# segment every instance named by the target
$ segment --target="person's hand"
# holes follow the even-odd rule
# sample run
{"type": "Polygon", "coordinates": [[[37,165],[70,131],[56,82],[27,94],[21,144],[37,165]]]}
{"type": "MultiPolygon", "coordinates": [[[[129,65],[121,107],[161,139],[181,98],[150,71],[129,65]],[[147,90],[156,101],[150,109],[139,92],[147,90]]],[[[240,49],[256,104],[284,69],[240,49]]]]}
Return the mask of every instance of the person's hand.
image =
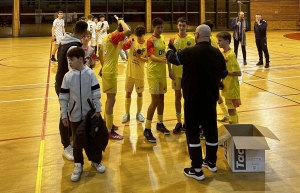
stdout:
{"type": "Polygon", "coordinates": [[[141,58],[142,54],[141,52],[136,51],[136,56],[139,60],[141,58]]]}
{"type": "Polygon", "coordinates": [[[236,25],[240,26],[241,22],[239,20],[236,25]]]}
{"type": "Polygon", "coordinates": [[[175,80],[175,75],[173,70],[171,68],[169,71],[169,77],[173,80],[175,80]]]}
{"type": "Polygon", "coordinates": [[[162,63],[166,63],[167,61],[165,56],[160,58],[162,63]]]}
{"type": "Polygon", "coordinates": [[[56,37],[54,36],[52,36],[52,41],[53,43],[56,39],[56,37]]]}
{"type": "Polygon", "coordinates": [[[96,117],[94,116],[99,117],[100,117],[100,112],[95,112],[92,116],[91,118],[96,117]]]}
{"type": "Polygon", "coordinates": [[[63,118],[65,119],[62,119],[62,122],[65,127],[69,127],[69,122],[67,118],[63,118]]]}
{"type": "Polygon", "coordinates": [[[178,52],[177,51],[174,45],[170,43],[168,44],[168,48],[174,51],[174,52],[178,52]]]}

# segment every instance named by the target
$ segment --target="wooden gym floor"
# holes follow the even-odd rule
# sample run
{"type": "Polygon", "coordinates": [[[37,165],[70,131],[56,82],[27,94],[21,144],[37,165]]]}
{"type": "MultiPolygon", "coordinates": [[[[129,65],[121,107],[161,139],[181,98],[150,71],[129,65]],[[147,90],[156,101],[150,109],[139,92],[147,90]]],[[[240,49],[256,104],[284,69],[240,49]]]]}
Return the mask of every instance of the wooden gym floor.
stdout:
{"type": "MultiPolygon", "coordinates": [[[[85,158],[84,171],[80,181],[75,183],[70,181],[70,176],[73,170],[73,163],[63,158],[58,127],[59,111],[59,104],[54,88],[54,83],[57,63],[49,63],[50,37],[20,38],[12,38],[0,39],[1,46],[0,65],[0,169],[0,192],[103,192],[200,192],[300,192],[300,149],[300,123],[299,119],[300,109],[300,41],[284,38],[283,34],[294,33],[296,31],[268,31],[268,44],[270,55],[270,69],[265,69],[255,65],[258,60],[253,31],[247,33],[247,66],[242,66],[242,54],[240,49],[238,58],[243,72],[241,79],[241,94],[242,106],[238,108],[240,123],[250,123],[268,127],[277,135],[280,141],[267,139],[271,150],[266,151],[266,173],[232,173],[223,156],[223,148],[219,146],[217,163],[218,173],[212,173],[204,168],[206,179],[200,182],[183,175],[183,168],[191,166],[184,134],[165,136],[155,131],[155,122],[152,126],[154,135],[158,140],[155,145],[144,140],[143,134],[144,124],[140,124],[135,120],[136,106],[136,94],[133,94],[131,110],[131,121],[127,124],[121,124],[121,120],[124,113],[124,102],[125,94],[124,89],[125,63],[119,63],[119,71],[117,99],[114,110],[115,124],[119,126],[118,133],[124,135],[124,140],[118,141],[111,140],[106,150],[103,154],[103,163],[107,169],[104,174],[97,173],[90,165],[89,161],[85,158]]],[[[168,79],[168,91],[165,98],[165,124],[171,131],[176,123],[174,101],[174,92],[168,79]]],[[[146,80],[142,114],[145,116],[150,100],[147,81],[146,80]]],[[[165,33],[166,41],[174,33],[165,33]]],[[[101,103],[105,103],[106,96],[102,94],[101,103]]],[[[94,73],[99,71],[98,63],[94,73]]]]}

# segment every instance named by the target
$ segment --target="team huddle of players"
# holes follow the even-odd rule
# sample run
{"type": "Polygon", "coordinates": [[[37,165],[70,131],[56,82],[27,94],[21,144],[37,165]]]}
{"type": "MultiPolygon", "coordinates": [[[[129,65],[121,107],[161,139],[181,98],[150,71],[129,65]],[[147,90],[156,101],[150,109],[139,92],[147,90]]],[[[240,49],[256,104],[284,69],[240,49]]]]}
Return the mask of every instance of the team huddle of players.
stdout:
{"type": "MultiPolygon", "coordinates": [[[[181,103],[182,94],[181,87],[181,82],[183,67],[174,65],[167,62],[165,55],[165,51],[168,43],[173,45],[179,51],[187,47],[195,46],[195,38],[193,34],[187,33],[188,21],[182,17],[177,20],[178,34],[174,35],[167,43],[163,35],[163,19],[157,18],[152,20],[153,33],[149,39],[145,40],[145,27],[139,26],[132,32],[127,24],[122,19],[118,20],[118,29],[107,35],[99,41],[99,37],[104,37],[93,35],[92,37],[98,37],[98,50],[100,62],[103,67],[101,70],[103,93],[107,93],[107,99],[104,114],[106,121],[106,125],[109,130],[111,139],[123,139],[123,137],[115,132],[117,128],[113,123],[113,109],[115,102],[115,98],[117,91],[118,54],[120,49],[126,50],[130,50],[127,64],[125,86],[126,93],[125,102],[125,115],[123,116],[122,123],[127,123],[130,119],[131,93],[135,87],[137,94],[137,108],[136,119],[141,122],[145,122],[144,136],[150,142],[157,142],[151,131],[151,125],[155,110],[157,110],[157,119],[156,130],[169,136],[170,132],[163,123],[164,101],[164,95],[167,91],[167,74],[166,70],[168,65],[169,76],[172,80],[172,87],[175,92],[175,107],[177,123],[173,131],[174,134],[178,134],[185,130],[184,125],[182,122],[181,103]],[[146,120],[141,113],[143,98],[145,71],[144,73],[145,63],[147,63],[147,78],[149,86],[149,91],[151,95],[151,102],[148,107],[146,120]],[[125,42],[126,36],[129,40],[125,42]]],[[[220,121],[229,121],[232,123],[238,123],[238,118],[236,108],[241,104],[240,100],[239,91],[238,78],[241,74],[239,66],[235,55],[230,48],[231,35],[225,31],[217,35],[217,37],[211,36],[211,44],[215,47],[220,47],[224,49],[223,53],[229,69],[233,74],[224,79],[223,84],[227,85],[222,92],[225,99],[226,107],[220,95],[218,103],[223,112],[223,116],[217,119],[220,121]]],[[[91,32],[97,34],[103,24],[93,24],[89,16],[88,24],[91,32]]],[[[203,23],[213,28],[212,22],[208,21],[203,23]]],[[[204,133],[200,137],[205,138],[204,133]]],[[[92,38],[91,42],[95,42],[92,38]]]]}
{"type": "MultiPolygon", "coordinates": [[[[165,52],[168,43],[173,45],[178,51],[195,45],[195,38],[193,34],[187,32],[188,22],[184,17],[180,17],[177,21],[178,34],[176,34],[167,42],[162,34],[163,30],[163,19],[157,18],[152,20],[153,34],[146,41],[145,37],[146,31],[144,26],[137,26],[133,32],[121,17],[118,21],[118,28],[110,34],[106,33],[110,29],[108,23],[105,19],[104,15],[99,15],[99,20],[90,15],[86,18],[80,18],[88,23],[88,31],[85,36],[81,39],[86,55],[87,65],[92,68],[95,64],[95,60],[99,59],[102,66],[100,73],[102,80],[102,92],[107,94],[107,100],[105,104],[104,116],[111,139],[123,139],[123,137],[115,132],[118,128],[113,123],[113,111],[117,90],[118,62],[120,50],[129,50],[126,72],[125,88],[126,92],[125,103],[125,115],[123,116],[122,123],[127,123],[130,119],[131,95],[134,87],[137,93],[137,108],[136,119],[141,122],[145,122],[145,126],[144,135],[149,142],[157,142],[151,131],[151,125],[155,110],[157,110],[157,121],[156,130],[169,136],[170,132],[163,123],[164,101],[164,95],[167,91],[167,74],[166,70],[168,65],[169,76],[172,80],[172,87],[175,93],[175,107],[177,123],[173,131],[174,134],[178,134],[185,130],[182,120],[182,109],[181,100],[182,96],[181,85],[181,81],[183,69],[182,66],[178,66],[168,63],[165,56],[165,52]],[[151,102],[148,108],[146,120],[141,113],[143,102],[144,81],[145,75],[144,69],[147,62],[147,76],[151,98],[151,102]],[[96,50],[99,57],[96,56],[96,50]]],[[[240,100],[238,80],[237,76],[241,75],[238,63],[234,54],[230,48],[224,48],[222,39],[230,44],[230,34],[226,32],[217,34],[217,38],[211,35],[211,46],[223,48],[224,50],[223,54],[227,63],[227,68],[234,72],[234,75],[224,79],[223,83],[232,85],[231,87],[226,86],[222,91],[225,101],[224,103],[220,94],[218,103],[224,115],[217,120],[224,122],[228,121],[232,123],[238,123],[238,117],[235,108],[241,104],[240,100]]],[[[64,32],[64,28],[62,33],[55,33],[53,29],[53,39],[59,42],[64,32]]],[[[54,21],[54,25],[62,25],[62,13],[58,13],[58,18],[54,21]]],[[[212,29],[214,24],[210,21],[203,22],[212,29]]],[[[56,61],[54,55],[56,51],[55,48],[51,60],[56,61]]],[[[60,32],[58,27],[52,27],[58,32],[60,32]]],[[[202,133],[201,138],[206,138],[202,133]]]]}
{"type": "MultiPolygon", "coordinates": [[[[82,149],[70,146],[69,133],[70,126],[73,134],[73,141],[76,140],[75,133],[90,107],[86,100],[82,100],[82,96],[92,100],[96,108],[94,116],[99,117],[101,112],[100,93],[100,86],[91,68],[95,66],[95,61],[99,60],[101,67],[99,74],[102,78],[102,91],[107,96],[103,112],[110,139],[122,140],[123,136],[115,131],[119,128],[113,124],[114,116],[114,106],[116,102],[119,54],[121,50],[129,50],[126,72],[125,87],[126,94],[125,99],[125,113],[121,123],[127,123],[130,119],[131,95],[135,87],[137,94],[137,108],[136,119],[141,122],[145,122],[144,137],[150,142],[155,143],[156,139],[152,133],[151,127],[154,114],[157,109],[157,119],[156,130],[166,135],[171,134],[163,123],[164,105],[164,95],[167,91],[167,75],[172,79],[172,85],[175,95],[175,107],[177,123],[173,130],[173,134],[179,134],[185,131],[185,127],[182,121],[182,107],[181,103],[182,93],[182,75],[186,69],[181,65],[173,65],[166,59],[166,52],[167,46],[178,52],[186,48],[193,47],[199,41],[198,37],[202,36],[208,39],[213,47],[222,48],[228,76],[220,81],[220,89],[225,100],[225,105],[220,94],[218,102],[223,112],[223,116],[217,119],[224,122],[228,121],[233,124],[238,123],[238,117],[236,109],[241,103],[238,77],[242,74],[234,52],[230,48],[231,34],[227,32],[221,32],[215,37],[210,34],[214,24],[209,20],[204,23],[210,35],[200,34],[199,30],[193,34],[187,33],[188,23],[185,17],[180,17],[177,21],[178,33],[171,37],[167,44],[163,34],[163,20],[155,17],[152,22],[153,33],[149,38],[145,39],[146,30],[144,26],[138,26],[132,31],[122,18],[117,18],[118,26],[116,30],[108,34],[109,26],[102,14],[99,22],[89,14],[86,22],[84,17],[77,22],[72,35],[65,34],[62,12],[58,12],[58,18],[53,21],[52,40],[56,43],[52,53],[51,61],[56,61],[55,56],[58,47],[58,68],[55,87],[58,95],[61,107],[60,132],[64,149],[63,154],[67,159],[75,161],[75,167],[71,177],[72,182],[79,180],[83,165],[82,149]],[[146,119],[142,114],[145,68],[147,62],[147,78],[152,102],[148,105],[146,119]],[[91,80],[83,83],[82,77],[91,80]],[[86,93],[82,93],[82,89],[87,89],[86,93]]],[[[105,172],[105,167],[101,162],[102,156],[92,161],[92,165],[100,172],[105,172]]],[[[200,138],[205,138],[203,131],[200,138]]],[[[196,30],[204,28],[199,25],[196,30]]]]}
{"type": "MultiPolygon", "coordinates": [[[[149,142],[157,142],[151,131],[151,124],[155,110],[157,110],[157,122],[156,129],[169,136],[170,132],[163,123],[164,99],[164,95],[167,91],[167,80],[165,51],[167,46],[165,38],[162,34],[163,30],[163,22],[159,17],[152,20],[153,34],[149,39],[145,40],[146,31],[144,26],[137,26],[133,33],[121,17],[118,21],[118,29],[108,35],[109,25],[103,14],[99,16],[99,20],[88,14],[87,22],[88,26],[87,34],[82,39],[83,47],[87,56],[89,56],[87,64],[89,67],[93,67],[96,59],[98,59],[95,53],[97,50],[102,68],[100,73],[102,77],[102,92],[107,94],[104,115],[111,139],[123,139],[123,137],[115,132],[118,128],[113,123],[113,109],[115,102],[115,98],[117,91],[117,83],[118,61],[120,50],[129,50],[126,72],[125,88],[126,92],[125,103],[125,114],[121,123],[127,123],[130,119],[131,93],[135,87],[137,94],[137,108],[136,119],[141,122],[146,121],[145,126],[144,135],[149,142]],[[151,98],[151,102],[148,108],[146,120],[141,113],[143,102],[144,81],[145,75],[145,63],[147,63],[147,76],[151,98]],[[125,38],[129,40],[124,42],[125,38]]],[[[217,119],[224,122],[229,121],[233,123],[239,122],[235,108],[240,105],[239,92],[235,91],[238,86],[238,81],[237,76],[240,76],[240,70],[236,58],[231,49],[224,51],[224,56],[228,63],[228,67],[233,71],[238,72],[233,78],[235,83],[231,92],[233,93],[226,94],[227,88],[225,88],[225,99],[232,99],[231,94],[236,101],[226,101],[226,105],[232,106],[227,109],[220,95],[218,103],[224,115],[217,119]]],[[[181,90],[182,66],[178,66],[168,63],[169,76],[172,80],[172,87],[175,93],[175,107],[177,123],[173,131],[174,134],[178,134],[185,130],[184,125],[182,122],[181,105],[182,92],[181,90]]],[[[178,51],[195,45],[195,39],[193,34],[187,33],[188,21],[182,17],[177,20],[178,33],[169,39],[169,43],[175,46],[178,51]]],[[[62,38],[64,31],[61,33],[60,27],[52,28],[56,30],[53,37],[58,42],[62,38]]],[[[58,18],[54,21],[53,26],[63,26],[62,13],[58,13],[58,18]]],[[[211,36],[211,44],[215,47],[219,47],[217,37],[211,36]]],[[[210,21],[203,22],[212,29],[214,24],[210,21]]],[[[51,60],[56,61],[54,55],[57,49],[55,46],[51,60]]],[[[206,138],[202,133],[201,138],[206,138]]],[[[85,18],[80,18],[80,20],[85,20],[85,18]]]]}

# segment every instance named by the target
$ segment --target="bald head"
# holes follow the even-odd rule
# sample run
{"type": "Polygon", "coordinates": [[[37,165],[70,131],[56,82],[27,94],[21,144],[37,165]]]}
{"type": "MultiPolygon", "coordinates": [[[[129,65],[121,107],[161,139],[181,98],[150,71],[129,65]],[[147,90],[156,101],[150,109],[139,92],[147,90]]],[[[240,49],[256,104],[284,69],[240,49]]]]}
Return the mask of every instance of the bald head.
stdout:
{"type": "Polygon", "coordinates": [[[204,41],[209,41],[211,33],[211,30],[209,26],[204,24],[201,25],[200,25],[196,28],[195,35],[195,39],[196,43],[204,41]]]}
{"type": "Polygon", "coordinates": [[[239,19],[243,19],[244,17],[244,12],[240,11],[238,15],[239,19]]]}

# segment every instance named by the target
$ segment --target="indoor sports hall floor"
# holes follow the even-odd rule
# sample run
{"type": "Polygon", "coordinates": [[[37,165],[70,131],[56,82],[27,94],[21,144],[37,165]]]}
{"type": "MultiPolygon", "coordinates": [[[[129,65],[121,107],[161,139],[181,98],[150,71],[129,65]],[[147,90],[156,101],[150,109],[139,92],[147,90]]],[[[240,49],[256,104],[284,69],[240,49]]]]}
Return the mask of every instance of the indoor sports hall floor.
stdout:
{"type": "MultiPolygon", "coordinates": [[[[55,75],[57,68],[57,63],[49,63],[50,37],[12,38],[0,38],[1,48],[0,59],[0,192],[28,193],[37,192],[53,193],[62,192],[132,192],[136,193],[145,192],[170,192],[174,193],[195,192],[300,192],[300,117],[300,41],[283,37],[284,34],[297,33],[296,31],[268,31],[268,44],[270,55],[270,69],[256,66],[258,60],[253,31],[247,32],[247,66],[242,66],[242,54],[240,49],[238,58],[243,74],[241,78],[241,94],[242,106],[238,108],[240,123],[248,123],[269,127],[281,141],[267,139],[270,149],[266,151],[266,173],[233,173],[226,162],[223,155],[223,147],[219,147],[217,164],[218,172],[214,174],[204,168],[206,179],[200,182],[184,176],[183,169],[191,166],[184,134],[166,136],[156,132],[154,122],[152,126],[154,135],[157,139],[157,144],[146,142],[143,136],[144,124],[139,123],[135,120],[136,106],[136,94],[133,94],[131,110],[131,121],[127,124],[122,124],[121,120],[124,113],[124,97],[125,63],[119,63],[118,91],[114,111],[115,123],[119,128],[118,133],[124,135],[124,140],[118,141],[110,140],[106,150],[103,154],[103,163],[107,169],[104,174],[97,173],[95,169],[90,166],[90,162],[85,158],[84,171],[79,182],[71,182],[70,177],[73,170],[73,163],[63,158],[58,127],[59,111],[59,104],[54,88],[55,75]]],[[[176,123],[174,100],[174,91],[170,88],[171,82],[168,78],[168,91],[165,97],[165,105],[164,122],[168,129],[172,130],[176,123]]],[[[146,117],[146,112],[151,99],[146,80],[145,84],[144,101],[142,113],[146,117]]],[[[166,41],[175,33],[165,33],[166,41]]],[[[101,103],[105,103],[106,96],[102,94],[101,103]]],[[[95,74],[99,71],[99,62],[95,70],[95,74]]]]}

